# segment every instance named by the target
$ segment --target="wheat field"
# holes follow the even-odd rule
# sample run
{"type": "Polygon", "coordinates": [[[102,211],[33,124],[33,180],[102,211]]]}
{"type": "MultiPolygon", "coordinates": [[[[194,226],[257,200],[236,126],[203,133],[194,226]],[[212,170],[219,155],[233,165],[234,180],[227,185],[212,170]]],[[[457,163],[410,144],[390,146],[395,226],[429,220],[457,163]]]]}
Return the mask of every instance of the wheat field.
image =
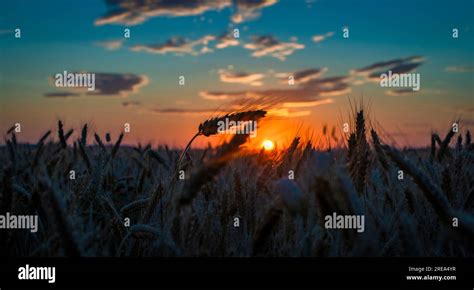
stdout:
{"type": "MultiPolygon", "coordinates": [[[[141,145],[134,147],[122,145],[124,134],[117,136],[100,136],[84,126],[78,138],[59,121],[57,132],[48,131],[36,144],[19,143],[13,129],[5,134],[5,146],[0,147],[0,213],[36,214],[40,217],[38,233],[23,231],[0,231],[0,247],[10,256],[148,256],[157,257],[192,256],[247,257],[256,256],[289,257],[441,256],[474,257],[474,148],[469,131],[457,132],[449,131],[444,138],[432,133],[431,148],[419,149],[398,149],[388,144],[367,122],[364,111],[353,112],[354,129],[336,146],[315,146],[314,142],[298,137],[286,148],[271,151],[251,152],[241,149],[248,136],[238,134],[221,146],[196,149],[189,146],[184,150],[171,149],[166,146],[141,145]],[[324,216],[333,213],[365,215],[365,230],[362,234],[349,230],[331,230],[324,227],[324,216]],[[294,173],[294,179],[287,178],[290,171],[294,173]],[[178,177],[185,172],[184,180],[178,177]],[[455,227],[453,218],[459,220],[455,227]]],[[[215,119],[202,123],[197,134],[204,138],[215,133],[215,119]]],[[[245,120],[264,118],[265,113],[255,113],[232,117],[245,120]]],[[[329,134],[325,131],[321,137],[323,144],[329,134]]]]}

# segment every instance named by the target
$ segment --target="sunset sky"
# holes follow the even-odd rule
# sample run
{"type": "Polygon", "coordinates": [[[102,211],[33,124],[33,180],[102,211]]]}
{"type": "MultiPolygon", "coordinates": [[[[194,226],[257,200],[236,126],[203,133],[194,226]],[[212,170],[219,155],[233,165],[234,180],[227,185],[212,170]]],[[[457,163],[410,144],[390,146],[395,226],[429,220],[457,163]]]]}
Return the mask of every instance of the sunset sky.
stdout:
{"type": "MultiPolygon", "coordinates": [[[[237,110],[244,104],[256,108],[269,109],[268,116],[259,129],[259,138],[285,143],[292,138],[299,128],[319,134],[323,125],[342,127],[342,120],[348,119],[349,97],[370,104],[370,118],[400,145],[422,146],[428,144],[431,131],[438,131],[444,135],[454,120],[461,119],[463,128],[474,128],[474,1],[353,1],[307,0],[137,1],[45,1],[8,0],[2,2],[0,18],[0,130],[4,132],[15,123],[22,123],[22,133],[17,136],[20,141],[35,143],[46,130],[55,128],[58,118],[68,127],[79,128],[86,122],[103,135],[109,131],[116,137],[126,122],[131,124],[131,132],[125,138],[125,143],[134,144],[138,142],[182,146],[196,133],[199,123],[209,117],[237,110]],[[65,70],[71,72],[85,71],[96,74],[96,90],[92,93],[76,89],[55,87],[52,78],[65,70]],[[420,74],[422,88],[416,92],[402,88],[382,88],[379,84],[379,74],[389,70],[420,74]],[[453,27],[459,29],[459,38],[452,38],[453,27]],[[292,74],[296,83],[290,87],[287,79],[292,74]],[[178,85],[179,76],[185,76],[185,86],[178,85]],[[237,40],[232,33],[235,28],[239,28],[240,36],[237,40]],[[21,38],[15,38],[15,28],[21,28],[21,38]],[[343,38],[343,28],[349,28],[349,38],[343,38]],[[124,38],[124,28],[130,29],[130,38],[124,38]]],[[[201,138],[195,144],[202,147],[209,140],[201,138]]]]}

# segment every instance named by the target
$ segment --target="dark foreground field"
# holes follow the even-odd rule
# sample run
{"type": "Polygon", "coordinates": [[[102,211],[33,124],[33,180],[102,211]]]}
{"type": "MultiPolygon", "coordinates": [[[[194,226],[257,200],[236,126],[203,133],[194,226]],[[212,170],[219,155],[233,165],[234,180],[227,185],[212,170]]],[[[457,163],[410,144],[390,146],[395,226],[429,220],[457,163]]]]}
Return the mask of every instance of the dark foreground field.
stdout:
{"type": "Polygon", "coordinates": [[[311,142],[295,138],[288,148],[271,152],[250,152],[241,148],[247,136],[235,136],[228,144],[204,150],[188,150],[178,170],[178,160],[181,152],[163,147],[140,146],[135,148],[119,145],[123,137],[95,136],[85,127],[77,140],[64,128],[46,135],[35,145],[20,144],[13,132],[6,134],[6,145],[0,148],[0,214],[39,214],[39,226],[37,234],[22,230],[0,230],[0,248],[11,256],[271,256],[443,256],[474,257],[474,152],[469,132],[449,132],[446,137],[433,134],[431,148],[412,150],[399,150],[387,145],[365,125],[363,114],[359,113],[355,119],[356,126],[343,145],[335,149],[316,149],[311,142]],[[365,216],[365,231],[358,234],[355,230],[324,229],[324,217],[333,213],[365,216]],[[75,179],[71,179],[71,170],[75,171],[75,179]],[[293,172],[294,180],[288,178],[293,172]]]}

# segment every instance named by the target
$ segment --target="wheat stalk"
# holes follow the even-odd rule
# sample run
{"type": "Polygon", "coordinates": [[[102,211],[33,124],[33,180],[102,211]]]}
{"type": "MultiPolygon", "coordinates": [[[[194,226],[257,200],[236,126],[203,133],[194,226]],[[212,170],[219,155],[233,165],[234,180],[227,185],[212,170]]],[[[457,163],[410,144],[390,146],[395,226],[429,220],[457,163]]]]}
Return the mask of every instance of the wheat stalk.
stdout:
{"type": "Polygon", "coordinates": [[[425,194],[425,195],[442,221],[448,224],[451,220],[452,212],[451,206],[450,206],[446,197],[443,193],[430,179],[430,178],[412,164],[410,161],[403,157],[396,151],[388,146],[383,145],[383,149],[392,160],[402,169],[408,173],[419,187],[425,194]]]}
{"type": "Polygon", "coordinates": [[[224,116],[212,118],[205,121],[200,124],[198,128],[198,132],[194,135],[188,143],[185,148],[182,152],[178,160],[174,177],[181,168],[181,164],[183,159],[185,155],[189,149],[192,143],[197,137],[202,135],[207,137],[218,134],[219,122],[224,121],[227,119],[230,121],[240,122],[251,121],[256,121],[261,118],[265,117],[267,111],[261,110],[256,110],[252,111],[246,111],[224,115],[224,116]]]}
{"type": "Polygon", "coordinates": [[[120,147],[120,145],[123,139],[124,135],[122,132],[119,137],[113,147],[112,150],[111,154],[112,158],[116,158],[115,157],[120,147]]]}

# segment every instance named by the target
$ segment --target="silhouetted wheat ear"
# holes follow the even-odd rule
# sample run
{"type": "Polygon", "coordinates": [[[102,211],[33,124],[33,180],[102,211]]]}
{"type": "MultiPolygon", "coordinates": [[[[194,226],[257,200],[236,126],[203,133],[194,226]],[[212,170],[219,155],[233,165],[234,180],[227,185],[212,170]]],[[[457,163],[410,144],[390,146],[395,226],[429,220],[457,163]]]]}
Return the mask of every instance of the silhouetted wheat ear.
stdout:
{"type": "Polygon", "coordinates": [[[223,116],[209,119],[200,124],[198,128],[198,134],[203,135],[207,137],[218,133],[219,122],[227,119],[230,121],[236,121],[234,122],[242,121],[240,122],[249,121],[255,121],[266,116],[266,111],[262,110],[256,110],[254,111],[247,111],[230,114],[227,114],[223,116]]]}
{"type": "Polygon", "coordinates": [[[444,140],[441,142],[440,147],[437,158],[438,158],[438,161],[442,161],[443,157],[447,154],[449,153],[449,145],[451,141],[455,134],[455,133],[451,128],[447,134],[444,140]]]}
{"type": "Polygon", "coordinates": [[[431,137],[431,142],[430,153],[430,157],[431,161],[434,160],[436,153],[436,138],[435,134],[432,134],[431,137]]]}
{"type": "Polygon", "coordinates": [[[372,128],[371,133],[372,140],[379,162],[384,170],[388,171],[389,169],[389,165],[385,154],[381,146],[381,142],[379,137],[375,130],[373,129],[372,128]]]}
{"type": "Polygon", "coordinates": [[[10,127],[7,131],[7,134],[9,134],[13,132],[15,130],[16,126],[14,126],[10,127]]]}
{"type": "Polygon", "coordinates": [[[88,153],[86,151],[86,147],[81,143],[83,142],[77,142],[79,146],[79,150],[80,154],[84,161],[89,172],[91,172],[91,167],[92,167],[90,159],[88,153]]]}
{"type": "Polygon", "coordinates": [[[67,146],[66,139],[64,133],[63,124],[60,119],[58,122],[58,134],[60,141],[61,146],[62,148],[66,148],[67,146]]]}
{"type": "Polygon", "coordinates": [[[51,130],[48,130],[40,139],[37,144],[40,145],[38,144],[44,143],[46,139],[50,136],[51,132],[51,130]]]}
{"type": "Polygon", "coordinates": [[[94,137],[98,145],[104,150],[105,150],[105,147],[100,137],[96,132],[94,135],[94,137]]]}
{"type": "Polygon", "coordinates": [[[81,134],[81,142],[85,147],[87,143],[87,137],[88,127],[86,123],[83,127],[81,134]]]}
{"type": "Polygon", "coordinates": [[[115,157],[120,147],[120,145],[123,139],[124,135],[122,132],[114,145],[112,149],[112,154],[111,152],[112,158],[116,158],[115,157]]]}
{"type": "Polygon", "coordinates": [[[471,134],[469,130],[468,129],[465,135],[465,147],[469,150],[471,146],[471,134]]]}
{"type": "Polygon", "coordinates": [[[207,137],[218,134],[219,124],[220,121],[224,121],[226,120],[238,122],[239,121],[243,122],[248,121],[256,121],[261,118],[265,117],[267,111],[261,110],[255,110],[253,111],[245,111],[231,114],[227,114],[223,116],[209,119],[200,124],[198,128],[198,132],[193,136],[181,154],[178,160],[177,165],[174,176],[176,176],[177,172],[181,169],[181,164],[184,157],[186,153],[189,149],[192,143],[198,136],[202,135],[207,137]]]}
{"type": "Polygon", "coordinates": [[[457,139],[456,146],[456,150],[458,151],[462,150],[463,144],[462,146],[463,140],[462,135],[459,135],[457,139]]]}
{"type": "Polygon", "coordinates": [[[365,124],[364,111],[362,110],[358,112],[356,118],[356,136],[359,140],[359,138],[364,138],[365,140],[365,124]]]}
{"type": "Polygon", "coordinates": [[[348,148],[349,146],[348,155],[349,158],[348,167],[355,186],[357,190],[360,194],[363,194],[365,190],[365,184],[369,168],[370,149],[366,138],[365,119],[363,110],[356,113],[356,118],[355,123],[356,127],[354,132],[350,135],[348,142],[348,148]]]}

